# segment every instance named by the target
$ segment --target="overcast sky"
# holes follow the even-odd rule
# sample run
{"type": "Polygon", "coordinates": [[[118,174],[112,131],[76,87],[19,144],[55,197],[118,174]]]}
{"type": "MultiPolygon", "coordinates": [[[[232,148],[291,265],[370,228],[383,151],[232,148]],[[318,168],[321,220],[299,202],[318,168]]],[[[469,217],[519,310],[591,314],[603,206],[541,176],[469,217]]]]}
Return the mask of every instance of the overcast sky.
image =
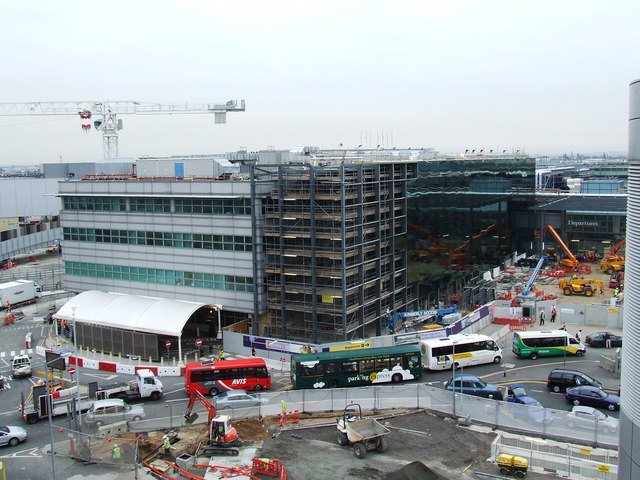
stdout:
{"type": "MultiPolygon", "coordinates": [[[[443,152],[458,152],[470,148],[525,150],[531,154],[627,151],[628,83],[640,77],[640,2],[636,0],[438,1],[317,1],[111,0],[106,2],[82,1],[0,1],[0,102],[130,100],[163,103],[220,103],[231,99],[246,100],[246,112],[227,114],[227,125],[215,125],[211,115],[120,116],[125,124],[119,138],[120,157],[218,153],[238,150],[283,149],[306,145],[328,148],[367,146],[431,147],[443,152]]],[[[90,161],[102,159],[102,134],[81,131],[82,120],[76,116],[0,116],[0,165],[90,161]]]]}

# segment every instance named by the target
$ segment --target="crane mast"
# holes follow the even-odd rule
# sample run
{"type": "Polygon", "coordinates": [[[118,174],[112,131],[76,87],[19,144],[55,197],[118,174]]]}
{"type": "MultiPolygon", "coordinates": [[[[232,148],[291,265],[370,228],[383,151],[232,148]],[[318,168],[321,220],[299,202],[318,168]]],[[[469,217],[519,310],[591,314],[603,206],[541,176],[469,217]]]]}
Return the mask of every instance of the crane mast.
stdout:
{"type": "Polygon", "coordinates": [[[230,100],[222,104],[211,103],[181,104],[167,104],[133,101],[63,101],[41,102],[0,103],[0,116],[34,116],[79,115],[83,122],[82,127],[85,131],[91,130],[92,124],[88,121],[98,115],[93,121],[93,127],[103,133],[103,149],[105,158],[118,158],[118,131],[122,129],[122,120],[117,116],[131,114],[142,115],[185,114],[214,114],[214,124],[226,124],[226,113],[231,112],[238,112],[245,111],[245,100],[230,100]]]}

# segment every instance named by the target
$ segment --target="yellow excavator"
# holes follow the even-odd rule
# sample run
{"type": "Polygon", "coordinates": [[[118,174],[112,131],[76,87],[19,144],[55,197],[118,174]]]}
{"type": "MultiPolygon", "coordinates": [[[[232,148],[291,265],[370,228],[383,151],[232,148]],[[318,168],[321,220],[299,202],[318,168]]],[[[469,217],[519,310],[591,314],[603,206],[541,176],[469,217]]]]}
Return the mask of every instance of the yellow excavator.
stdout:
{"type": "Polygon", "coordinates": [[[584,295],[588,297],[592,297],[598,288],[602,294],[604,291],[604,284],[598,280],[586,279],[575,279],[564,279],[559,281],[559,287],[566,296],[573,295],[584,295]]]}

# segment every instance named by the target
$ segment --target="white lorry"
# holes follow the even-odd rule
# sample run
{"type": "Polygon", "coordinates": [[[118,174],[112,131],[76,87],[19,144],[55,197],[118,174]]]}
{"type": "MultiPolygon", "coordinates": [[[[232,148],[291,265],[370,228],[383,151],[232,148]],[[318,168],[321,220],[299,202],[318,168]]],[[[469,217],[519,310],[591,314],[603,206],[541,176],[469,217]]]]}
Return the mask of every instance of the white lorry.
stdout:
{"type": "MultiPolygon", "coordinates": [[[[140,369],[136,371],[135,379],[128,382],[124,382],[102,386],[98,386],[95,395],[96,400],[119,398],[125,401],[144,399],[158,400],[163,394],[163,385],[150,369],[140,369]]],[[[91,395],[92,390],[91,384],[89,389],[91,395]]]]}
{"type": "Polygon", "coordinates": [[[36,298],[42,297],[42,287],[33,281],[29,280],[16,280],[14,281],[0,284],[0,309],[11,308],[18,306],[35,302],[36,298]]]}

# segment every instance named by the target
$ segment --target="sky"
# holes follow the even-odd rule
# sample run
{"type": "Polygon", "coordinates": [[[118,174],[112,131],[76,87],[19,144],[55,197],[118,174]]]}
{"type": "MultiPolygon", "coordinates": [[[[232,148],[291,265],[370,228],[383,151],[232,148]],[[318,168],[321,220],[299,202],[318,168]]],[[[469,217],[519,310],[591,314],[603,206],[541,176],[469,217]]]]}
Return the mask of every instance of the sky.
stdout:
{"type": "MultiPolygon", "coordinates": [[[[640,77],[638,57],[640,4],[637,0],[596,1],[590,0],[381,1],[375,0],[312,1],[192,0],[28,1],[0,0],[0,103],[121,100],[172,104],[224,103],[230,99],[246,101],[246,112],[229,113],[225,125],[215,125],[212,115],[120,115],[124,125],[119,134],[119,157],[189,155],[316,146],[324,149],[365,147],[432,148],[447,154],[472,149],[522,151],[536,155],[627,151],[629,84],[640,77]]],[[[0,116],[0,165],[28,165],[59,162],[99,161],[104,155],[101,132],[83,132],[79,115],[33,116],[0,116]]],[[[0,105],[0,114],[8,111],[7,105],[0,105]]]]}

